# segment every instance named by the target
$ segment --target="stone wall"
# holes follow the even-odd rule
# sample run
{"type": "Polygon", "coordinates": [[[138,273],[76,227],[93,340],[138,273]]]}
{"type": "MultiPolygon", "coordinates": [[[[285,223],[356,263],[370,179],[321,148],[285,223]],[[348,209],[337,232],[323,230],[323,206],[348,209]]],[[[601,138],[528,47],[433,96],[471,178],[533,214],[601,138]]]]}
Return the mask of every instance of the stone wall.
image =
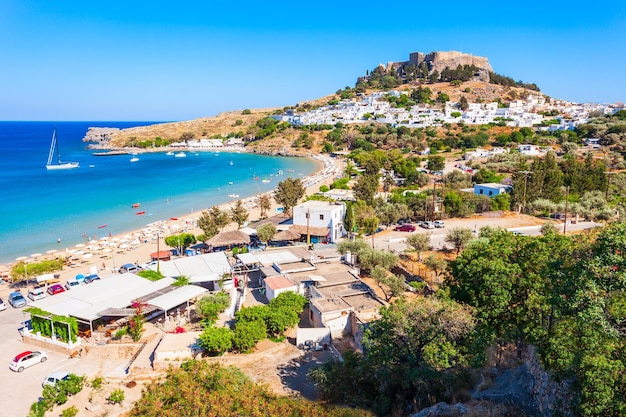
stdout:
{"type": "Polygon", "coordinates": [[[412,64],[418,66],[423,62],[426,62],[429,66],[430,71],[436,70],[440,72],[447,67],[454,69],[459,65],[473,65],[481,69],[488,71],[493,71],[487,57],[474,56],[470,54],[466,54],[456,51],[449,51],[445,52],[441,51],[427,53],[417,52],[411,53],[407,64],[412,64]]]}

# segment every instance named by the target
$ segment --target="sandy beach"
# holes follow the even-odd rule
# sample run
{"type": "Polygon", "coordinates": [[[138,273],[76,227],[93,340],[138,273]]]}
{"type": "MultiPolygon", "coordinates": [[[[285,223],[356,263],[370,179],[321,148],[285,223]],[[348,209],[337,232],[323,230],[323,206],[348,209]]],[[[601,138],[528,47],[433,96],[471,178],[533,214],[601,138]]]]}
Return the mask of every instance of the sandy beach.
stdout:
{"type": "MultiPolygon", "coordinates": [[[[96,268],[101,277],[117,273],[120,266],[126,263],[146,263],[151,260],[150,255],[158,250],[167,250],[172,249],[164,243],[165,237],[184,232],[198,235],[203,233],[201,229],[197,227],[196,221],[203,211],[199,211],[148,224],[141,229],[127,232],[117,235],[110,235],[99,237],[93,237],[85,236],[85,242],[70,248],[56,251],[56,247],[46,253],[28,257],[25,262],[37,262],[45,258],[68,257],[73,261],[55,274],[59,274],[61,282],[80,274],[86,275],[96,268]]],[[[319,191],[320,185],[330,185],[336,178],[343,173],[343,161],[323,155],[310,155],[311,159],[317,162],[320,167],[312,174],[301,179],[306,188],[306,195],[311,195],[319,191]]],[[[241,200],[248,210],[250,223],[260,219],[262,215],[257,203],[258,195],[241,200]]],[[[217,206],[223,210],[228,210],[237,202],[236,200],[217,206]]],[[[273,215],[279,205],[271,198],[272,206],[267,214],[273,215]]],[[[10,270],[11,264],[0,265],[0,274],[10,270]]],[[[237,230],[237,224],[232,222],[224,230],[237,230]]],[[[9,285],[2,285],[2,293],[7,292],[9,285]]]]}

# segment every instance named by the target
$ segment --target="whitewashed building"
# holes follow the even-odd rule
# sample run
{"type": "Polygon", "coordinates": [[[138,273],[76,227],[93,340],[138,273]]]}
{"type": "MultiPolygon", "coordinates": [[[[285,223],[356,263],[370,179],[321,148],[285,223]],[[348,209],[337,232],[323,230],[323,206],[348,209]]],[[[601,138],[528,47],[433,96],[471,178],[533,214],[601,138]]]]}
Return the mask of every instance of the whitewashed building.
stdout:
{"type": "Polygon", "coordinates": [[[293,208],[293,225],[298,227],[299,231],[305,228],[326,228],[328,233],[326,237],[329,243],[336,243],[338,239],[347,233],[344,227],[344,219],[346,211],[346,207],[345,203],[339,202],[332,202],[311,200],[303,203],[293,208]]]}

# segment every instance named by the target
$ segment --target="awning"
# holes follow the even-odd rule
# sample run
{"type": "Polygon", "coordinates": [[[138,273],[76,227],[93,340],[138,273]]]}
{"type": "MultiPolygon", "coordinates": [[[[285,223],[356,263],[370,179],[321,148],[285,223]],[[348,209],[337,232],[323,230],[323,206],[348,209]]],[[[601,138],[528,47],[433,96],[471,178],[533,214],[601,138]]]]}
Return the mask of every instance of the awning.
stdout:
{"type": "Polygon", "coordinates": [[[148,301],[149,304],[165,311],[169,310],[190,300],[208,291],[200,286],[192,285],[187,285],[178,288],[175,290],[162,295],[148,301]]]}

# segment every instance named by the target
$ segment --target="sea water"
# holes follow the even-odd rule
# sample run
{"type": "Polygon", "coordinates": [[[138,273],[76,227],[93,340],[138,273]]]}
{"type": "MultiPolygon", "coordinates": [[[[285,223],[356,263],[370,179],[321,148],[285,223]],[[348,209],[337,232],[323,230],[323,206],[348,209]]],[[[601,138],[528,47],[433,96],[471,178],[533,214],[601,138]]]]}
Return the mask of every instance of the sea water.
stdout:
{"type": "Polygon", "coordinates": [[[129,162],[133,155],[94,156],[82,139],[89,127],[117,127],[122,128],[152,124],[156,122],[0,122],[0,263],[14,262],[16,258],[55,249],[61,251],[85,241],[85,237],[97,238],[110,234],[118,234],[141,228],[150,223],[207,209],[211,206],[237,200],[274,189],[278,183],[288,177],[301,177],[311,174],[317,166],[313,161],[303,158],[276,157],[232,152],[186,151],[186,157],[181,159],[163,152],[137,154],[138,162],[129,162]],[[77,169],[49,171],[45,168],[53,131],[56,126],[62,162],[77,161],[81,166],[77,169]]]}

